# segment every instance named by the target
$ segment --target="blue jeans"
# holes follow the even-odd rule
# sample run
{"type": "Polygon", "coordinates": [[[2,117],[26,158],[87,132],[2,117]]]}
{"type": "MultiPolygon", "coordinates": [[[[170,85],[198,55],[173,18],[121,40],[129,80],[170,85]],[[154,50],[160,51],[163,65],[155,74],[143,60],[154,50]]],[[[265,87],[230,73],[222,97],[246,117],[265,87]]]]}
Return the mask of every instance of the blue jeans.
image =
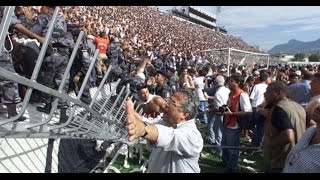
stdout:
{"type": "MultiPolygon", "coordinates": [[[[199,104],[198,108],[198,112],[202,113],[206,111],[207,103],[207,101],[200,101],[199,104]]],[[[206,114],[201,115],[199,117],[200,121],[206,124],[208,124],[208,122],[206,114]]]]}
{"type": "MultiPolygon", "coordinates": [[[[222,153],[222,160],[223,164],[225,164],[228,169],[230,169],[235,170],[237,167],[239,155],[239,149],[237,148],[223,148],[222,153]]],[[[228,128],[225,126],[223,126],[222,145],[223,146],[239,146],[240,144],[240,129],[232,129],[228,128]]]]}
{"type": "MultiPolygon", "coordinates": [[[[211,143],[212,144],[221,145],[222,137],[223,119],[223,115],[215,114],[212,114],[208,115],[208,123],[209,135],[209,139],[211,143]]],[[[218,154],[222,155],[222,151],[221,148],[215,148],[215,149],[218,154]]]]}
{"type": "MultiPolygon", "coordinates": [[[[255,113],[255,115],[254,119],[255,125],[252,129],[252,133],[251,137],[252,141],[251,144],[255,146],[259,146],[261,145],[264,133],[264,117],[258,113],[255,113]]],[[[256,112],[256,107],[254,107],[252,108],[253,112],[256,112]]]]}

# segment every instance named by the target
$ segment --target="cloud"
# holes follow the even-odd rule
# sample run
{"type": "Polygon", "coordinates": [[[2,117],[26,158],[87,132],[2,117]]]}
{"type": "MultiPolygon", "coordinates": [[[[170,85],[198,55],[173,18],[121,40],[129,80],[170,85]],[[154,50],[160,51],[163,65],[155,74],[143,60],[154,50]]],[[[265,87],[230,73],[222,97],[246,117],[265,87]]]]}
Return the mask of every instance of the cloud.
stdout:
{"type": "MultiPolygon", "coordinates": [[[[222,7],[222,11],[218,18],[218,24],[226,26],[226,28],[238,29],[249,28],[265,28],[270,27],[276,25],[284,26],[288,25],[303,26],[307,26],[304,28],[295,29],[301,31],[308,30],[320,29],[319,22],[320,24],[320,7],[305,6],[301,7],[295,6],[279,6],[281,7],[273,6],[269,6],[265,7],[261,6],[252,6],[248,7],[244,6],[240,7],[222,7]]],[[[290,32],[289,28],[287,31],[290,32]]]]}
{"type": "Polygon", "coordinates": [[[290,33],[302,31],[315,30],[316,30],[320,29],[320,25],[309,25],[311,26],[306,26],[294,28],[291,30],[285,30],[280,32],[289,33],[290,33]]]}
{"type": "MultiPolygon", "coordinates": [[[[269,49],[276,45],[285,43],[291,39],[299,39],[305,41],[310,41],[319,38],[320,31],[318,32],[313,32],[320,29],[320,6],[222,6],[220,14],[217,17],[217,25],[226,28],[229,34],[236,36],[239,36],[249,44],[258,44],[265,49],[269,49]],[[306,32],[304,31],[312,31],[312,33],[306,32]]],[[[215,6],[203,6],[201,7],[215,14],[215,6]]],[[[168,9],[173,6],[163,6],[159,9],[168,9]]]]}

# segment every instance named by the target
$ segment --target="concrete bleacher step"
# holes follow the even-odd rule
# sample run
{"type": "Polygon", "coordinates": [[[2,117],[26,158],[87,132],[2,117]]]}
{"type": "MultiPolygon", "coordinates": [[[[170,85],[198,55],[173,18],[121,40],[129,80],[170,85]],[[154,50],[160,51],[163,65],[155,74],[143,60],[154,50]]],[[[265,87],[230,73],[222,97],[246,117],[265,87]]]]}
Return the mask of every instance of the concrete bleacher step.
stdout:
{"type": "MultiPolygon", "coordinates": [[[[29,103],[24,115],[27,119],[27,121],[10,123],[0,126],[0,173],[40,173],[47,172],[58,173],[58,156],[60,140],[62,138],[86,138],[82,136],[71,136],[67,133],[63,133],[68,129],[64,128],[60,129],[59,135],[51,136],[49,131],[50,127],[54,127],[56,122],[58,122],[60,118],[59,111],[55,112],[49,123],[42,126],[35,127],[31,129],[26,128],[28,125],[46,120],[50,115],[36,111],[36,107],[43,105],[40,103],[29,103]],[[50,150],[52,159],[49,165],[48,164],[47,154],[50,150]],[[34,131],[39,131],[39,127],[43,129],[43,133],[31,133],[34,131]],[[53,144],[49,144],[49,138],[54,138],[53,144]]],[[[102,95],[110,95],[110,87],[107,83],[97,97],[97,101],[106,98],[102,95]]],[[[99,136],[103,139],[114,138],[113,136],[103,133],[99,136]],[[103,138],[100,136],[106,136],[103,138]]],[[[71,123],[66,127],[71,128],[78,127],[75,123],[81,123],[79,120],[74,123],[71,123]]],[[[92,97],[96,93],[97,89],[96,87],[89,90],[92,97]]],[[[0,114],[0,119],[7,119],[7,114],[0,114]]],[[[83,119],[84,123],[90,124],[90,121],[83,119]]],[[[74,98],[77,96],[73,93],[68,94],[74,98]]],[[[17,108],[19,112],[21,106],[21,102],[17,108]]],[[[95,131],[101,131],[102,129],[97,127],[95,131]]],[[[85,109],[83,108],[79,108],[79,113],[85,109]]],[[[112,89],[114,84],[112,83],[112,89]]]]}

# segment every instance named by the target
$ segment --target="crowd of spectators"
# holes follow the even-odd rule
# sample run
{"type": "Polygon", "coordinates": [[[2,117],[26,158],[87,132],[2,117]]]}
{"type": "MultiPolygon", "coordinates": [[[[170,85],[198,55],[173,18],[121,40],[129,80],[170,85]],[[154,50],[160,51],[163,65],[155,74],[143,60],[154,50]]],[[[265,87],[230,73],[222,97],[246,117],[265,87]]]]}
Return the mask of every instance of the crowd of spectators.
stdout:
{"type": "Polygon", "coordinates": [[[207,54],[200,51],[202,50],[226,48],[234,48],[254,52],[258,52],[260,51],[245,43],[241,38],[220,33],[208,28],[185,21],[181,21],[173,17],[173,15],[163,13],[154,8],[141,6],[91,6],[79,6],[75,7],[63,7],[62,11],[69,24],[77,24],[88,34],[98,36],[101,31],[105,31],[108,35],[114,35],[120,43],[123,50],[128,49],[135,51],[142,47],[151,46],[159,51],[160,53],[173,56],[186,58],[196,58],[194,56],[202,57],[200,59],[208,59],[207,54]]]}

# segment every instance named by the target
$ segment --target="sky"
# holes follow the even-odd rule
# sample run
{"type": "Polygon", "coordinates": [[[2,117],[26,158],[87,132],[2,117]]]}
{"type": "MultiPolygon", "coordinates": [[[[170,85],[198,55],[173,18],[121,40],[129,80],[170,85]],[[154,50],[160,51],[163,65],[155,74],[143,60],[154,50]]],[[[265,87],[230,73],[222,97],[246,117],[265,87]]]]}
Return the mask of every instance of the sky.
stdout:
{"type": "MultiPolygon", "coordinates": [[[[229,34],[240,37],[246,42],[251,45],[259,45],[263,50],[267,51],[276,45],[287,43],[290,39],[294,39],[305,42],[310,41],[314,41],[320,38],[320,6],[221,6],[221,11],[217,16],[217,25],[222,26],[227,30],[229,34]]],[[[212,13],[216,14],[216,6],[199,6],[205,9],[212,13]]],[[[173,7],[174,6],[159,6],[160,10],[164,11],[173,7]]]]}

